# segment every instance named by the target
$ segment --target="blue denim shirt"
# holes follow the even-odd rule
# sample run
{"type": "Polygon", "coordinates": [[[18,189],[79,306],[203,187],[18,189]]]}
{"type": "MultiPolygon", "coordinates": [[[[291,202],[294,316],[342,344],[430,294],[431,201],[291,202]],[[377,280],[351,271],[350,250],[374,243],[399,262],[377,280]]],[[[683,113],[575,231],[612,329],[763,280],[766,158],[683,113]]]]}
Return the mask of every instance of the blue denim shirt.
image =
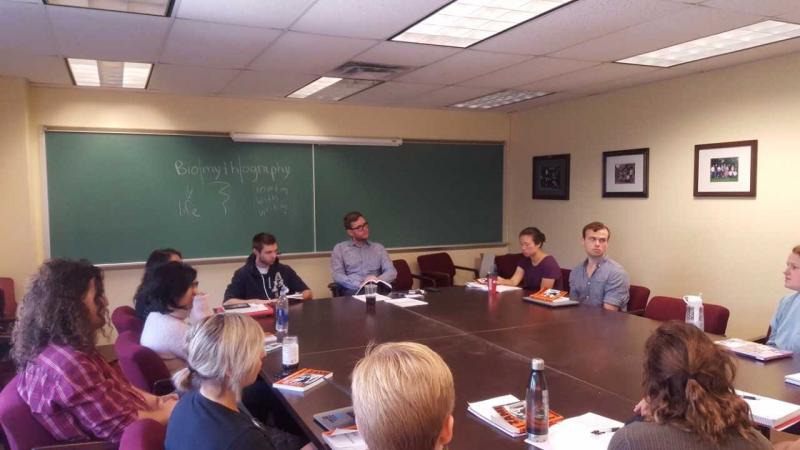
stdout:
{"type": "Polygon", "coordinates": [[[569,280],[570,286],[570,299],[586,304],[601,306],[605,303],[619,307],[620,311],[625,311],[629,300],[629,293],[630,285],[628,276],[621,265],[607,257],[603,257],[590,278],[587,274],[588,259],[572,269],[569,280]]]}
{"type": "Polygon", "coordinates": [[[785,350],[789,350],[795,352],[800,352],[800,292],[796,292],[783,297],[780,302],[777,310],[770,324],[771,330],[767,344],[785,350]]]}
{"type": "Polygon", "coordinates": [[[363,282],[367,276],[373,275],[390,284],[396,277],[397,273],[384,247],[380,244],[368,241],[361,245],[352,240],[338,243],[334,248],[331,259],[331,270],[334,281],[346,290],[348,294],[355,292],[363,282]]]}

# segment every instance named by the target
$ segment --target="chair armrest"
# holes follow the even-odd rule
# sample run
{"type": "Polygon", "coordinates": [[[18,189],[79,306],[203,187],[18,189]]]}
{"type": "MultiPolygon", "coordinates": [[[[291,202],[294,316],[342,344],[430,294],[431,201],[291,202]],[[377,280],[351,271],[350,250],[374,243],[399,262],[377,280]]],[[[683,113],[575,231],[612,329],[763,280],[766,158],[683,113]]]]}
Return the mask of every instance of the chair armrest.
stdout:
{"type": "Polygon", "coordinates": [[[422,272],[422,276],[429,278],[433,278],[435,280],[439,280],[443,279],[449,281],[447,282],[452,282],[452,278],[450,274],[442,272],[434,271],[428,271],[426,272],[422,272]]]}
{"type": "Polygon", "coordinates": [[[767,340],[768,340],[769,336],[759,336],[761,337],[756,337],[748,339],[750,341],[761,344],[766,344],[767,340]]]}
{"type": "Polygon", "coordinates": [[[37,447],[30,450],[118,450],[118,445],[108,441],[89,441],[91,442],[69,443],[59,444],[37,447]]]}
{"type": "Polygon", "coordinates": [[[164,379],[156,380],[153,384],[153,394],[159,396],[166,395],[175,392],[175,386],[170,378],[166,378],[164,379]]]}
{"type": "Polygon", "coordinates": [[[629,314],[640,316],[644,316],[644,309],[639,309],[637,310],[633,310],[625,311],[629,314]]]}
{"type": "Polygon", "coordinates": [[[462,266],[454,265],[454,268],[457,269],[468,271],[472,272],[474,274],[474,278],[478,278],[479,276],[479,271],[478,269],[462,266]]]}
{"type": "Polygon", "coordinates": [[[432,283],[433,287],[437,286],[435,278],[425,276],[412,273],[411,276],[412,278],[417,279],[421,281],[428,281],[428,282],[432,283]]]}
{"type": "Polygon", "coordinates": [[[334,282],[328,284],[328,286],[327,286],[331,293],[332,298],[333,297],[337,297],[341,296],[341,294],[340,289],[338,284],[334,282]]]}

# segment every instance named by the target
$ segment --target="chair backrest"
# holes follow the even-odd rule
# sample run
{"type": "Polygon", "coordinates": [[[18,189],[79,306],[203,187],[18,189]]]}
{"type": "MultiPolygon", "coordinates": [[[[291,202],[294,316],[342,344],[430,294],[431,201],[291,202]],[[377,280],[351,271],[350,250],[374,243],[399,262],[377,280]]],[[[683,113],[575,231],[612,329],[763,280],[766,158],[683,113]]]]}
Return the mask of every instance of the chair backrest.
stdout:
{"type": "Polygon", "coordinates": [[[139,344],[139,335],[131,330],[120,333],[114,345],[123,374],[134,386],[151,393],[155,393],[154,388],[156,381],[170,379],[170,373],[160,356],[155,351],[139,344]]]}
{"type": "Polygon", "coordinates": [[[418,265],[423,276],[428,276],[432,273],[440,273],[444,274],[449,278],[435,277],[437,287],[445,287],[453,285],[453,279],[455,275],[455,266],[449,254],[445,252],[441,252],[417,256],[418,265]]]}
{"type": "Polygon", "coordinates": [[[118,334],[127,331],[134,331],[140,335],[143,329],[144,323],[136,314],[135,309],[127,305],[118,307],[112,312],[111,319],[112,323],[117,330],[118,334]]]}
{"type": "Polygon", "coordinates": [[[127,426],[123,432],[118,450],[163,450],[165,441],[166,427],[151,419],[140,419],[127,426]]]}
{"type": "Polygon", "coordinates": [[[517,265],[524,256],[520,253],[507,253],[507,254],[496,256],[494,260],[498,276],[505,278],[510,278],[515,273],[517,265]]]}
{"type": "Polygon", "coordinates": [[[397,273],[395,280],[392,283],[393,290],[400,291],[406,291],[412,289],[413,283],[413,279],[411,274],[411,270],[407,262],[403,259],[398,259],[392,261],[397,273]]]}
{"type": "Polygon", "coordinates": [[[561,268],[562,288],[562,290],[569,292],[570,290],[570,286],[569,282],[571,271],[571,269],[569,269],[561,268]]]}
{"type": "Polygon", "coordinates": [[[29,450],[35,447],[57,444],[57,442],[50,434],[35,418],[32,414],[29,406],[20,396],[17,390],[19,376],[15,376],[3,389],[0,393],[0,422],[11,450],[29,450]]]}
{"type": "Polygon", "coordinates": [[[629,301],[627,307],[627,311],[641,311],[645,309],[650,295],[650,289],[642,286],[630,285],[629,292],[629,301]]]}
{"type": "MultiPolygon", "coordinates": [[[[654,296],[646,305],[644,316],[651,319],[663,321],[672,320],[685,320],[686,305],[682,299],[678,298],[659,296],[654,296]]],[[[725,334],[730,313],[728,309],[722,306],[708,303],[704,303],[704,327],[706,332],[721,335],[725,334]]]]}
{"type": "Polygon", "coordinates": [[[2,291],[2,296],[4,301],[3,304],[2,316],[7,317],[14,317],[16,313],[16,307],[17,305],[15,300],[14,283],[13,279],[6,277],[0,277],[0,291],[2,291]]]}

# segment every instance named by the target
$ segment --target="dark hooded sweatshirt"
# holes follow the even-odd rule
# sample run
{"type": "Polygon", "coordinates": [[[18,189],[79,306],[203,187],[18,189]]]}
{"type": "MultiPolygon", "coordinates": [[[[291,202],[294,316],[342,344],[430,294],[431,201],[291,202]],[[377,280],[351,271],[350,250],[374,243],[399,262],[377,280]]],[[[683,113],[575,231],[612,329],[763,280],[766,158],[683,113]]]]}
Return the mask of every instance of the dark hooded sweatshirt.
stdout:
{"type": "Polygon", "coordinates": [[[255,263],[255,255],[251,254],[244,265],[235,272],[224,294],[224,301],[231,298],[246,299],[276,299],[275,288],[275,276],[279,272],[289,293],[298,293],[308,289],[307,285],[303,281],[291,267],[280,263],[278,259],[270,266],[267,274],[261,275],[255,263]]]}

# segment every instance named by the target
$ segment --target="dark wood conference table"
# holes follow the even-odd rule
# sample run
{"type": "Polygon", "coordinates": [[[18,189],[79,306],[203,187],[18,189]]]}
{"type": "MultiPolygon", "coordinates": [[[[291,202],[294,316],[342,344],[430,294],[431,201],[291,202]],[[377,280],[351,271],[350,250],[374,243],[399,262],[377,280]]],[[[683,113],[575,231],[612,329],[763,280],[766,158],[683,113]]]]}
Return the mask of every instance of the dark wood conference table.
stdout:
{"type": "MultiPolygon", "coordinates": [[[[492,298],[484,291],[453,287],[426,294],[428,305],[404,308],[380,302],[373,307],[350,297],[312,300],[290,306],[289,334],[300,337],[300,366],[334,371],[333,380],[302,394],[279,392],[279,396],[312,441],[322,449],[321,427],[314,422],[313,414],[350,405],[350,373],[370,342],[409,341],[424,343],[442,356],[453,373],[456,392],[455,433],[450,449],[518,449],[528,447],[519,439],[512,439],[467,412],[467,403],[507,394],[523,399],[530,370],[530,358],[544,358],[552,409],[567,417],[593,412],[622,421],[632,416],[632,407],[641,397],[641,376],[644,342],[659,323],[642,317],[585,306],[550,308],[521,301],[522,291],[507,292],[492,298]]],[[[800,357],[765,363],[734,357],[738,367],[736,388],[800,404],[800,388],[784,383],[783,375],[800,371],[800,357]]],[[[274,381],[281,365],[280,351],[268,354],[261,373],[269,381],[274,381]]],[[[272,321],[261,321],[268,330],[272,321]]]]}

